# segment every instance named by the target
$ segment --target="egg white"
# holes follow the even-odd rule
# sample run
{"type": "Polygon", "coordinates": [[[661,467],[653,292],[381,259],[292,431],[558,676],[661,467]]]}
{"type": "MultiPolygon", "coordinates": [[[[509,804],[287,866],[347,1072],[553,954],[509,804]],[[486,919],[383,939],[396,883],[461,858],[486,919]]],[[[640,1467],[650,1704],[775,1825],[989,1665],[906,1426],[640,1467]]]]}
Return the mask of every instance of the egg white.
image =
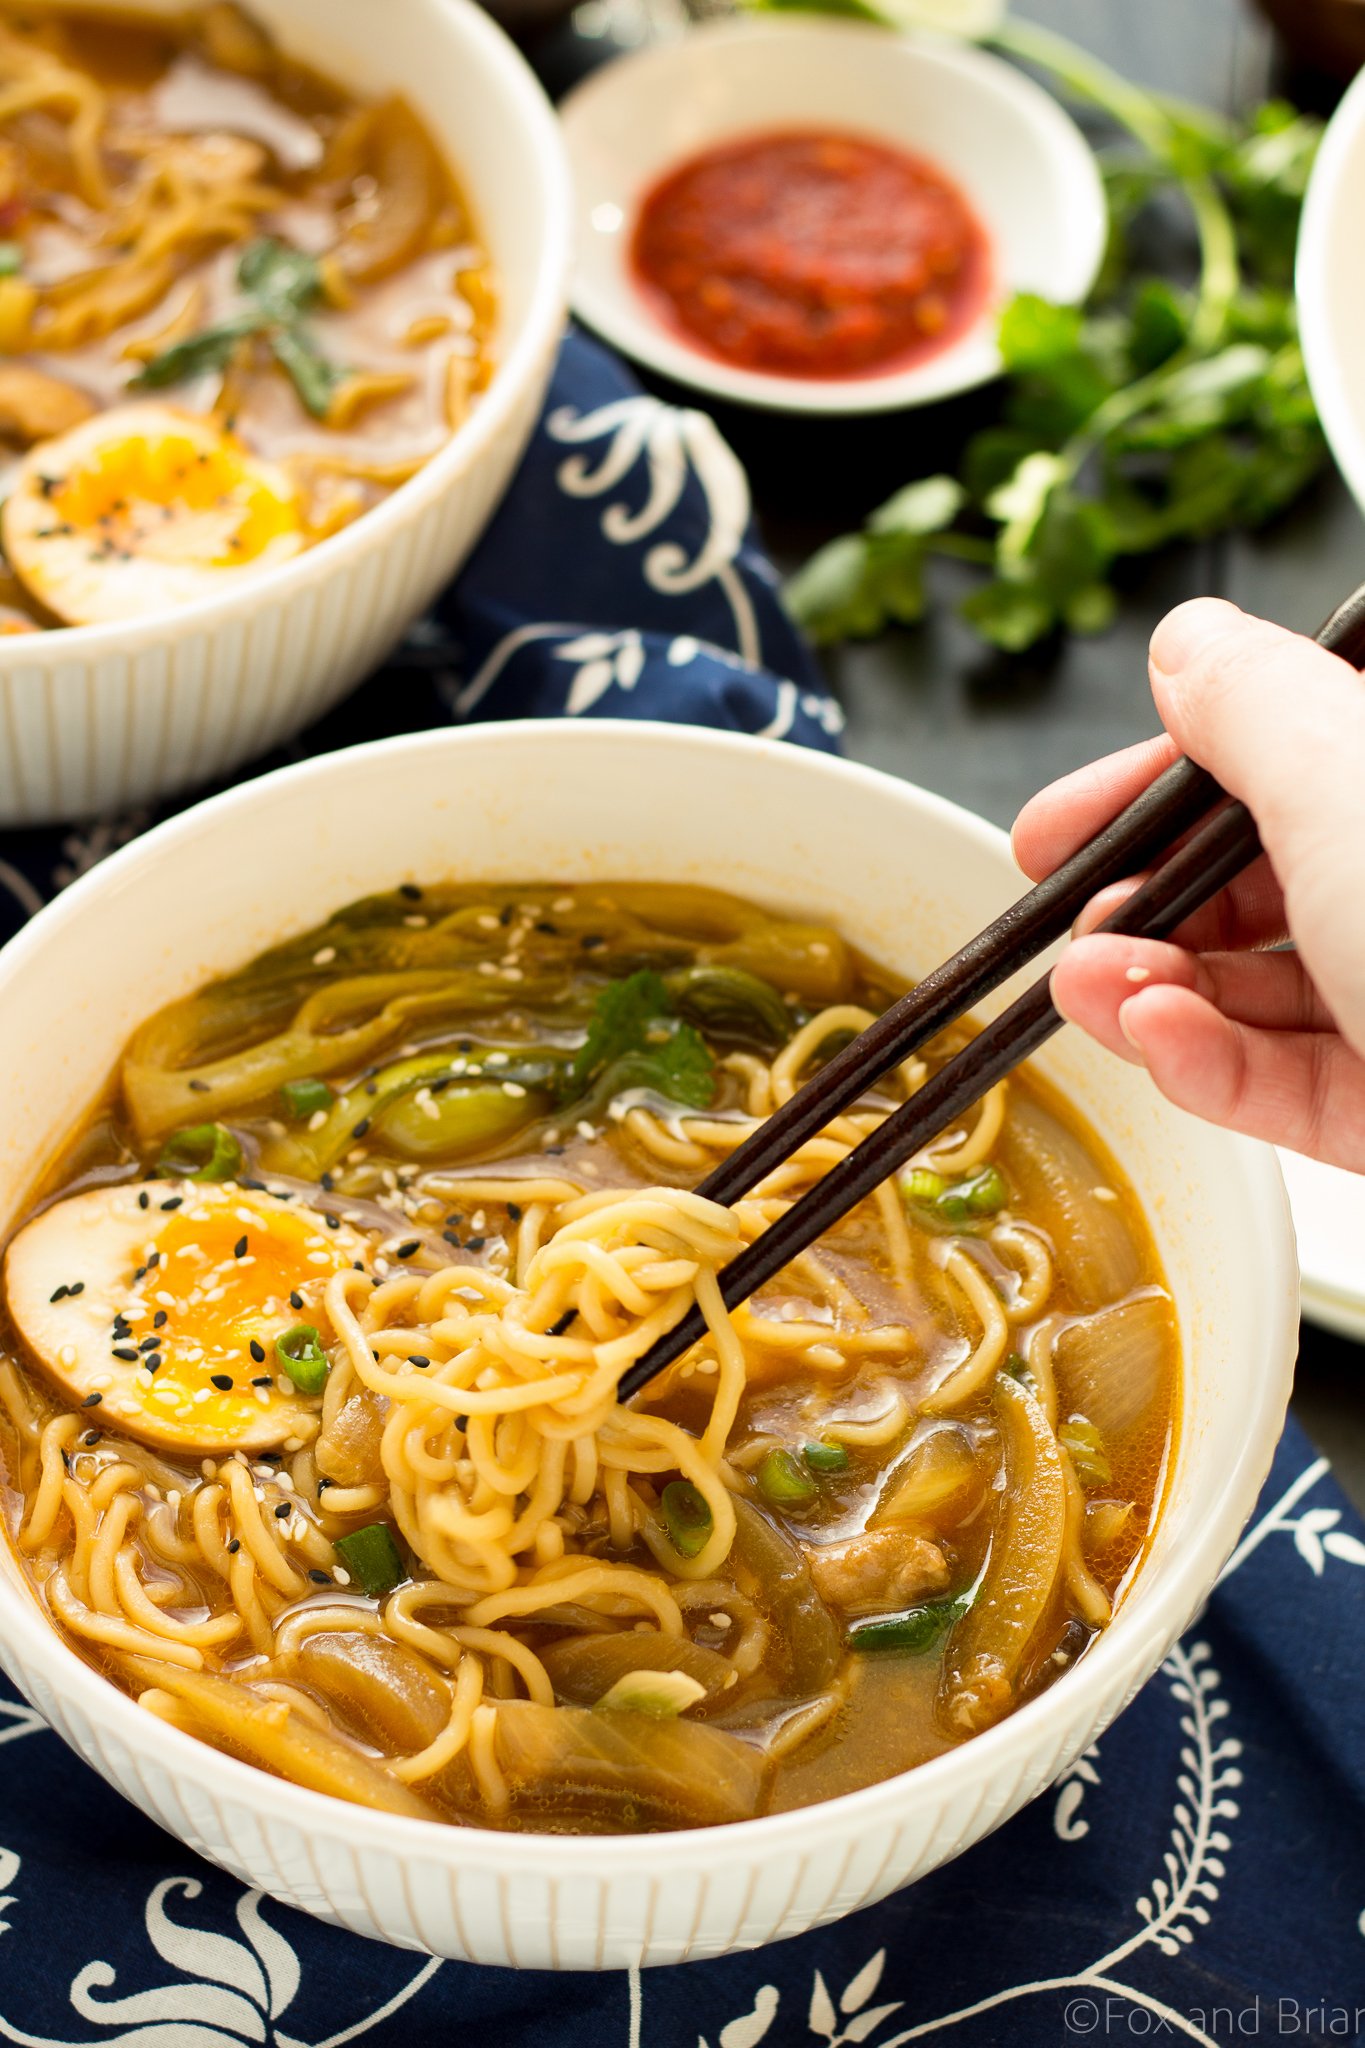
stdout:
{"type": "Polygon", "coordinates": [[[196,1454],[297,1448],[315,1434],[319,1397],[298,1394],[275,1360],[274,1339],[301,1321],[328,1332],[321,1301],[328,1278],[366,1255],[367,1240],[344,1223],[334,1229],[303,1204],[234,1185],[167,1180],[93,1187],[54,1203],[18,1232],[4,1257],[4,1290],[12,1322],[27,1349],[73,1404],[89,1409],[92,1426],[107,1425],[165,1450],[196,1454]],[[249,1349],[253,1339],[265,1355],[258,1361],[249,1349]]]}
{"type": "Polygon", "coordinates": [[[162,403],[118,405],[31,449],[18,466],[0,520],[6,559],[31,596],[68,624],[107,623],[161,613],[227,589],[248,572],[289,559],[306,545],[297,492],[285,471],[255,455],[213,421],[162,403]]]}

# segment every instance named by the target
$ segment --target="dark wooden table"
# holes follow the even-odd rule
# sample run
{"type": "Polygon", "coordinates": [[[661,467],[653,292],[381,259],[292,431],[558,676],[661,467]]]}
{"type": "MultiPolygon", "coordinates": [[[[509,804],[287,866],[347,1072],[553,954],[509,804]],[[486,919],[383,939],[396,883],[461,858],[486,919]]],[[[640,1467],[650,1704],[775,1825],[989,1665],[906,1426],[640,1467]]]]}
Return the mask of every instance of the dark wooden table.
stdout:
{"type": "MultiPolygon", "coordinates": [[[[940,565],[929,622],[831,652],[826,666],[847,714],[846,749],[851,756],[916,781],[1006,826],[1028,795],[1055,775],[1155,730],[1146,676],[1146,644],[1153,622],[1171,605],[1195,593],[1218,593],[1297,628],[1312,629],[1365,572],[1365,523],[1338,478],[1330,476],[1285,518],[1261,534],[1183,548],[1150,562],[1129,585],[1112,631],[1020,658],[998,657],[954,618],[955,564],[940,565]]],[[[896,486],[947,462],[990,405],[978,397],[872,422],[810,422],[717,405],[710,408],[748,467],[764,536],[783,571],[793,570],[820,542],[860,519],[896,486]]],[[[1016,11],[1070,35],[1142,83],[1234,112],[1274,89],[1325,107],[1331,86],[1293,75],[1260,17],[1242,0],[1021,0],[1016,11]]],[[[1365,1352],[1305,1323],[1294,1408],[1359,1503],[1365,1507],[1365,1352]]],[[[542,68],[553,88],[601,57],[601,48],[563,37],[542,51],[542,68]]],[[[1174,230],[1170,261],[1178,267],[1186,255],[1174,230]]],[[[705,400],[659,388],[696,406],[705,400]]]]}

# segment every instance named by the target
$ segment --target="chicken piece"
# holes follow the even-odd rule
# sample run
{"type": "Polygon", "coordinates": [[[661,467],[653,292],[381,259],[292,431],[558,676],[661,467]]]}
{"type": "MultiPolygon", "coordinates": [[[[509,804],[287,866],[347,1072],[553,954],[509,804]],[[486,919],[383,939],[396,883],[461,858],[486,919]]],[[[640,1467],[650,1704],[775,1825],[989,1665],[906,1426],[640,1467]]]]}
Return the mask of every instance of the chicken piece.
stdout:
{"type": "Polygon", "coordinates": [[[805,1547],[810,1573],[823,1600],[850,1616],[898,1611],[923,1598],[946,1591],[951,1572],[939,1546],[902,1526],[890,1526],[827,1545],[805,1547]]]}
{"type": "Polygon", "coordinates": [[[92,400],[75,386],[19,363],[0,364],[0,439],[26,447],[60,436],[92,416],[96,409],[92,400]]]}

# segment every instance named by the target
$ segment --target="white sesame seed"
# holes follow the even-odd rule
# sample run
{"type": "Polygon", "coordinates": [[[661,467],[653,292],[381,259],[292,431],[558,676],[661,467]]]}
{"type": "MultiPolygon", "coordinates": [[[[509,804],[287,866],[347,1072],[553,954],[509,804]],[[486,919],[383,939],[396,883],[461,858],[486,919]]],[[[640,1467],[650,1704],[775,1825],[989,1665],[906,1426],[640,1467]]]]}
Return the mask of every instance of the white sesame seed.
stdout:
{"type": "Polygon", "coordinates": [[[478,963],[478,972],[487,976],[495,976],[498,971],[495,962],[485,960],[478,963]]]}
{"type": "Polygon", "coordinates": [[[326,1109],[320,1108],[310,1116],[307,1127],[310,1132],[315,1132],[323,1128],[328,1119],[328,1113],[326,1109]]]}
{"type": "Polygon", "coordinates": [[[480,929],[495,931],[499,928],[499,919],[494,915],[486,913],[479,916],[476,921],[480,929]]]}
{"type": "Polygon", "coordinates": [[[402,921],[406,927],[416,929],[425,928],[430,920],[424,915],[417,912],[404,917],[402,921]]]}
{"type": "Polygon", "coordinates": [[[501,971],[502,978],[509,982],[521,982],[524,978],[523,970],[514,966],[506,966],[501,971]]]}
{"type": "Polygon", "coordinates": [[[524,1086],[514,1081],[504,1081],[502,1085],[502,1090],[507,1097],[518,1098],[524,1098],[527,1092],[524,1086]]]}
{"type": "Polygon", "coordinates": [[[555,899],[551,906],[553,911],[560,914],[565,914],[573,909],[575,900],[570,894],[555,899]]]}
{"type": "Polygon", "coordinates": [[[485,1065],[491,1068],[506,1065],[508,1061],[508,1054],[503,1051],[493,1051],[486,1056],[485,1065]]]}
{"type": "Polygon", "coordinates": [[[324,966],[331,964],[337,958],[336,949],[330,946],[325,946],[313,954],[313,965],[324,966]]]}
{"type": "Polygon", "coordinates": [[[576,1125],[577,1135],[586,1140],[593,1140],[599,1135],[596,1129],[587,1119],[580,1119],[576,1125]]]}
{"type": "Polygon", "coordinates": [[[334,1572],[334,1576],[337,1583],[344,1586],[348,1586],[351,1582],[350,1574],[341,1566],[336,1566],[334,1572]]]}

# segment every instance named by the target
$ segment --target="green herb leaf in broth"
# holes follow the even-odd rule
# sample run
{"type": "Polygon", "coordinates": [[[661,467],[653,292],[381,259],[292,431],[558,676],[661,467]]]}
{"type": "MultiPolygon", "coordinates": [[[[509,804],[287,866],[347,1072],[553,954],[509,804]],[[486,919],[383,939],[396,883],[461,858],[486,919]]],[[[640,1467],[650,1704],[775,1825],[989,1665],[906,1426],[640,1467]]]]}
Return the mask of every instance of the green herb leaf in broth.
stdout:
{"type": "Polygon", "coordinates": [[[696,1109],[708,1107],[714,1097],[714,1062],[703,1038],[692,1025],[673,1015],[668,989],[660,976],[652,970],[642,970],[604,987],[597,999],[585,1038],[564,1080],[563,1099],[574,1100],[594,1089],[604,1100],[634,1087],[646,1088],[696,1109]]]}

